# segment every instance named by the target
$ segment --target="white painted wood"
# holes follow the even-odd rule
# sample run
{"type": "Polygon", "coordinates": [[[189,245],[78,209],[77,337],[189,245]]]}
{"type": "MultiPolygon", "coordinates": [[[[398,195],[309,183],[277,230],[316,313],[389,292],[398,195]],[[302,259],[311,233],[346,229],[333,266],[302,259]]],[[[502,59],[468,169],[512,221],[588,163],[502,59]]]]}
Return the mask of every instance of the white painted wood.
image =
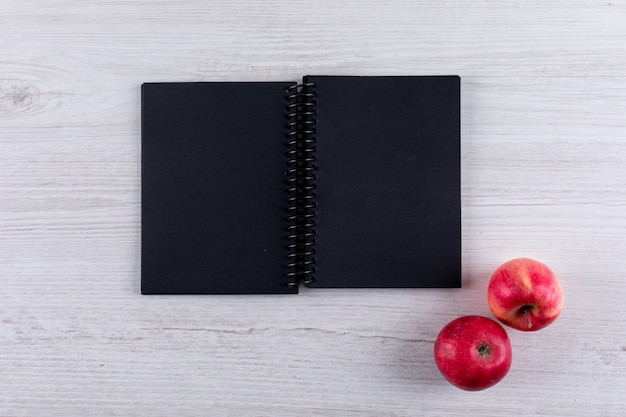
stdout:
{"type": "Polygon", "coordinates": [[[461,415],[622,416],[626,414],[626,303],[626,1],[329,1],[84,1],[2,0],[0,14],[0,416],[154,416],[457,416],[461,415]],[[463,290],[314,290],[295,296],[140,296],[139,291],[140,184],[139,85],[148,81],[246,80],[294,80],[305,74],[460,74],[463,81],[463,290]],[[567,296],[564,314],[553,326],[532,335],[509,330],[515,357],[509,376],[494,388],[478,393],[461,392],[445,382],[433,364],[432,349],[437,332],[447,321],[464,314],[489,314],[485,293],[489,275],[499,263],[518,255],[533,256],[551,265],[561,278],[567,296]]]}

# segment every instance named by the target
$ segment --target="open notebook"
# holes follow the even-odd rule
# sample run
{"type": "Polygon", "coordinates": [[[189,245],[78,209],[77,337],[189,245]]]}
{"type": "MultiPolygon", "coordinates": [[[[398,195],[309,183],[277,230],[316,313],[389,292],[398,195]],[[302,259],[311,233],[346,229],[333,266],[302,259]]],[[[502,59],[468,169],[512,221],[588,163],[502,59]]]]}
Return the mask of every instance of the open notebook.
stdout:
{"type": "Polygon", "coordinates": [[[299,285],[311,287],[461,287],[460,138],[460,79],[456,76],[392,76],[388,77],[306,76],[301,84],[293,82],[231,82],[147,83],[142,86],[142,257],[141,288],[144,294],[180,294],[297,293],[299,285]]]}

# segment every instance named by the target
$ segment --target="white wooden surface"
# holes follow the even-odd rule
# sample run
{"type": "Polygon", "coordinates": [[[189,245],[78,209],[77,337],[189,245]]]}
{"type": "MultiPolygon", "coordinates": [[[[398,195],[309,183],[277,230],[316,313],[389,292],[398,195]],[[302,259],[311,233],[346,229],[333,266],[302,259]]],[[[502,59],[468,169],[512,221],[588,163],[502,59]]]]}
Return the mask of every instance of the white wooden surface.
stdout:
{"type": "Polygon", "coordinates": [[[626,415],[626,55],[626,1],[298,1],[253,1],[2,0],[0,7],[0,416],[343,416],[621,416],[626,415]],[[295,296],[141,296],[139,292],[140,186],[140,84],[145,81],[294,80],[305,74],[395,75],[400,74],[458,74],[462,76],[463,290],[314,290],[295,296]],[[532,335],[509,330],[514,350],[513,367],[504,381],[487,391],[467,393],[450,386],[439,374],[432,359],[433,342],[441,326],[464,313],[489,315],[485,294],[490,273],[502,262],[521,254],[545,261],[561,276],[567,302],[561,318],[549,328],[532,335]]]}

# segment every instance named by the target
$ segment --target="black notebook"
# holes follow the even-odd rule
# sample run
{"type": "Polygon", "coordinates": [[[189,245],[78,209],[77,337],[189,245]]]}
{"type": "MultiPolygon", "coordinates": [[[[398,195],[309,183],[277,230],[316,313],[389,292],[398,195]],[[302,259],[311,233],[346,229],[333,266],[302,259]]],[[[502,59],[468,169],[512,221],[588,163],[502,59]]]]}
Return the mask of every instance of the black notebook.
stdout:
{"type": "Polygon", "coordinates": [[[397,76],[389,77],[305,76],[301,85],[294,82],[233,82],[147,83],[142,86],[142,206],[141,289],[143,294],[178,294],[297,293],[299,286],[337,288],[342,287],[369,288],[461,287],[460,138],[460,79],[456,76],[397,76]]]}

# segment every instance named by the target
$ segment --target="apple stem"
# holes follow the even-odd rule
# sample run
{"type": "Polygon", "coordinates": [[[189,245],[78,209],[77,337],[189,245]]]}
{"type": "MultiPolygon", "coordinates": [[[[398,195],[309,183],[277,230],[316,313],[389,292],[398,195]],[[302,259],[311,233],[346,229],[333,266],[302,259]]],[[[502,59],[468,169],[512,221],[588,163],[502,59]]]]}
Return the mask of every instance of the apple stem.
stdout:
{"type": "Polygon", "coordinates": [[[528,329],[532,329],[532,325],[530,313],[533,307],[529,305],[524,305],[526,306],[521,307],[518,314],[522,315],[522,314],[526,316],[526,320],[528,329]]]}

